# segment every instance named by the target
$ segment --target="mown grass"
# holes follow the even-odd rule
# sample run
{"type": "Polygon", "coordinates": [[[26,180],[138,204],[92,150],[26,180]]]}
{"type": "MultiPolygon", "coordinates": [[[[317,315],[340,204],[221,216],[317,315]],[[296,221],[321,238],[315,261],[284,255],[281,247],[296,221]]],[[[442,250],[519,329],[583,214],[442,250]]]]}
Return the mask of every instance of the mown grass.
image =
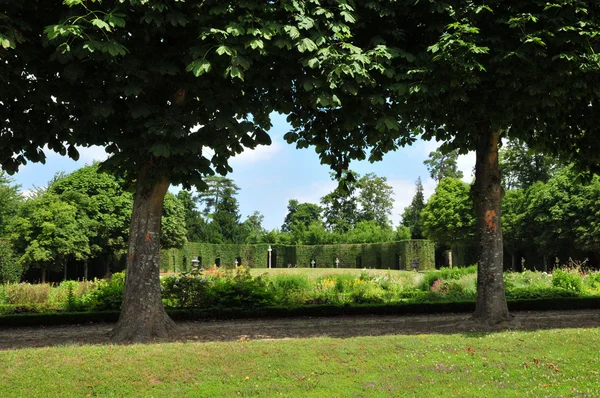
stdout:
{"type": "Polygon", "coordinates": [[[384,276],[389,275],[394,278],[413,278],[418,277],[419,273],[412,271],[405,271],[381,269],[369,269],[367,270],[348,268],[274,268],[270,269],[260,268],[253,268],[249,270],[254,277],[266,274],[269,276],[283,275],[298,275],[305,276],[311,280],[315,280],[321,277],[331,275],[351,275],[357,277],[366,272],[369,276],[384,276]]]}
{"type": "Polygon", "coordinates": [[[0,397],[36,397],[135,396],[154,397],[177,396],[212,397],[250,396],[331,397],[449,396],[508,397],[547,396],[553,397],[576,396],[600,396],[600,329],[569,329],[528,332],[507,332],[487,334],[363,337],[342,339],[324,338],[270,341],[252,341],[221,343],[184,343],[112,346],[78,346],[0,351],[0,397]]]}

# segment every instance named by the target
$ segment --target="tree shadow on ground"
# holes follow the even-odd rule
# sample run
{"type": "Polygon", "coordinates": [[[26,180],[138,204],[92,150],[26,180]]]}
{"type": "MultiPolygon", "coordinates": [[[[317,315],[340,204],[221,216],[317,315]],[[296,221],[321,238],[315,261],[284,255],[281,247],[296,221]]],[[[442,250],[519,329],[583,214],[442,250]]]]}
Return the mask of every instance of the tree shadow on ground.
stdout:
{"type": "MultiPolygon", "coordinates": [[[[600,328],[600,310],[516,312],[513,320],[505,324],[491,326],[474,322],[470,314],[456,314],[385,316],[347,316],[320,318],[256,319],[217,321],[179,322],[176,330],[170,338],[159,338],[148,343],[183,342],[206,342],[299,339],[323,337],[336,338],[346,338],[372,336],[435,334],[458,334],[468,337],[479,337],[508,330],[529,331],[548,329],[583,328],[600,328]]],[[[43,347],[69,345],[111,344],[110,333],[115,324],[104,323],[100,324],[7,328],[0,331],[0,350],[30,347],[43,347]]]]}

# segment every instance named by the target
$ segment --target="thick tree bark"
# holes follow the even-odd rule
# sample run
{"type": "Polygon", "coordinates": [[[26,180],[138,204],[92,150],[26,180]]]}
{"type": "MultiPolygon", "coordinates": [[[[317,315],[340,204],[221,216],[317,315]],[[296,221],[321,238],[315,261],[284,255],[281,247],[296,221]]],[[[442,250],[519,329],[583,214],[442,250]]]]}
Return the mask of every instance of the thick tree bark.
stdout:
{"type": "Polygon", "coordinates": [[[88,262],[87,258],[84,262],[84,274],[83,278],[85,282],[86,281],[88,280],[88,262]]]}
{"type": "Polygon", "coordinates": [[[157,177],[155,167],[147,164],[138,175],[129,238],[124,298],[120,318],[112,333],[113,341],[144,341],[156,337],[167,337],[170,330],[176,326],[167,314],[162,304],[159,274],[160,268],[160,241],[162,210],[165,195],[170,183],[163,177],[157,177]]]}
{"type": "Polygon", "coordinates": [[[473,316],[480,321],[492,324],[499,323],[510,319],[506,299],[503,278],[503,245],[501,223],[501,203],[503,194],[498,163],[498,147],[500,131],[489,130],[481,136],[476,153],[476,180],[472,190],[477,219],[478,245],[478,266],[476,310],[473,316]]]}

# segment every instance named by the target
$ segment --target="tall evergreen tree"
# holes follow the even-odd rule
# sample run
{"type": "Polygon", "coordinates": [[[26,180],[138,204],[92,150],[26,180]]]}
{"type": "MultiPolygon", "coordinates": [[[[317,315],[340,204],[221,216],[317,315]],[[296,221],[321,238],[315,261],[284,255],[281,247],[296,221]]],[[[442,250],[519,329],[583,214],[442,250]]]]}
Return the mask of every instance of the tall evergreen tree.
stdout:
{"type": "Polygon", "coordinates": [[[428,158],[424,162],[430,174],[431,178],[435,180],[438,184],[445,177],[463,179],[463,172],[457,168],[457,160],[459,155],[458,150],[451,150],[439,148],[435,151],[430,152],[428,158]]]}
{"type": "Polygon", "coordinates": [[[240,223],[239,205],[236,197],[237,191],[235,185],[233,184],[223,188],[220,194],[221,195],[215,206],[215,211],[212,215],[211,225],[212,223],[215,230],[221,237],[223,243],[242,243],[243,241],[242,233],[240,223]]]}
{"type": "Polygon", "coordinates": [[[239,187],[234,183],[232,179],[220,176],[211,176],[205,178],[206,188],[198,193],[195,199],[204,205],[203,211],[203,215],[210,218],[216,212],[219,205],[223,200],[226,200],[226,195],[236,195],[239,191],[239,187]]]}
{"type": "Polygon", "coordinates": [[[415,183],[416,191],[410,205],[406,207],[402,215],[402,225],[410,228],[412,239],[423,239],[423,227],[421,218],[423,209],[425,208],[425,204],[423,187],[420,176],[415,183]]]}

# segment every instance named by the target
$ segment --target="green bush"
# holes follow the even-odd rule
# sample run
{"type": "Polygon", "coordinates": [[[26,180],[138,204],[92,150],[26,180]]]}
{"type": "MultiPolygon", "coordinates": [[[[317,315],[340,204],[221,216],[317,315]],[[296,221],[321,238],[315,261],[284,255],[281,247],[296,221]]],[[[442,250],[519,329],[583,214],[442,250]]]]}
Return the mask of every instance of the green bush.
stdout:
{"type": "Polygon", "coordinates": [[[576,271],[563,270],[558,268],[553,271],[552,278],[552,286],[579,293],[582,291],[582,282],[581,278],[576,271]]]}
{"type": "Polygon", "coordinates": [[[600,272],[595,272],[597,273],[590,273],[587,279],[586,278],[586,283],[590,288],[595,289],[599,289],[600,287],[600,272]]]}
{"type": "Polygon", "coordinates": [[[40,284],[34,285],[26,283],[22,283],[18,284],[10,284],[5,286],[6,295],[9,303],[13,305],[18,312],[43,312],[51,309],[51,303],[49,299],[52,287],[48,284],[40,284]]]}
{"type": "Polygon", "coordinates": [[[120,272],[112,275],[110,279],[97,280],[96,289],[81,298],[80,302],[83,307],[87,309],[97,311],[120,310],[123,301],[125,277],[125,272],[120,272]]]}
{"type": "Polygon", "coordinates": [[[272,292],[274,299],[274,304],[279,305],[290,305],[294,306],[303,304],[308,301],[314,294],[314,289],[313,285],[306,276],[298,275],[291,275],[281,274],[266,278],[268,285],[268,289],[272,292]]]}
{"type": "Polygon", "coordinates": [[[172,307],[187,308],[201,307],[206,306],[208,293],[208,279],[204,277],[200,271],[194,270],[192,272],[169,276],[165,277],[161,279],[162,295],[163,300],[166,306],[172,307]]]}
{"type": "Polygon", "coordinates": [[[7,285],[5,284],[0,284],[0,305],[5,304],[9,304],[9,301],[7,293],[7,285]]]}
{"type": "Polygon", "coordinates": [[[270,284],[275,290],[286,291],[284,292],[299,291],[309,290],[313,287],[310,282],[306,276],[298,275],[292,275],[280,274],[267,278],[270,284]]]}
{"type": "Polygon", "coordinates": [[[446,281],[454,280],[458,280],[462,277],[468,275],[477,273],[477,265],[471,265],[473,266],[458,268],[460,267],[448,268],[442,268],[436,271],[428,272],[426,273],[424,278],[419,287],[423,291],[429,291],[434,282],[439,279],[446,281]]]}
{"type": "Polygon", "coordinates": [[[228,307],[257,308],[264,307],[272,303],[274,298],[272,293],[268,288],[268,284],[261,276],[254,278],[250,273],[250,269],[241,266],[234,269],[227,269],[224,273],[220,273],[215,275],[209,275],[208,279],[210,287],[207,296],[207,304],[210,306],[224,308],[228,307]]]}
{"type": "Polygon", "coordinates": [[[0,284],[9,283],[19,283],[23,270],[21,266],[20,266],[9,242],[5,240],[0,240],[0,284]]]}
{"type": "Polygon", "coordinates": [[[546,288],[534,287],[524,287],[522,288],[516,288],[506,291],[506,296],[509,300],[532,299],[559,298],[577,297],[580,295],[578,293],[572,290],[567,290],[563,288],[559,287],[550,287],[546,288]]]}
{"type": "Polygon", "coordinates": [[[531,270],[526,270],[520,273],[514,272],[504,273],[504,283],[507,290],[514,288],[523,288],[530,287],[536,289],[542,289],[552,287],[551,281],[552,277],[546,273],[530,271],[531,270]]]}

